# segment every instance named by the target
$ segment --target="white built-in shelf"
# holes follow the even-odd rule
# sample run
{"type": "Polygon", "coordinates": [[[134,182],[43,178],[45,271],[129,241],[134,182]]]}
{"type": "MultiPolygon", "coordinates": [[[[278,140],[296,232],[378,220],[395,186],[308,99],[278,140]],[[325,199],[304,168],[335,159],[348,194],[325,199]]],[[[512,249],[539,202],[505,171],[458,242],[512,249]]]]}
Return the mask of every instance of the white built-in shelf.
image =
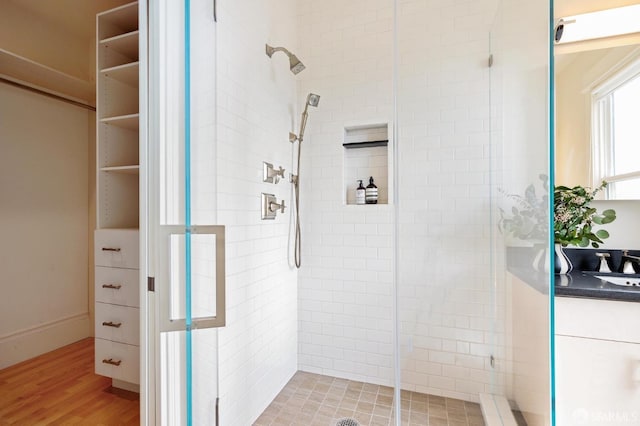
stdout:
{"type": "Polygon", "coordinates": [[[100,123],[107,124],[131,130],[139,130],[139,114],[138,113],[134,114],[131,114],[113,117],[104,118],[100,120],[100,123]]]}
{"type": "Polygon", "coordinates": [[[139,74],[139,62],[131,63],[117,66],[101,70],[101,74],[108,78],[114,79],[133,87],[138,88],[139,74]]]}
{"type": "Polygon", "coordinates": [[[63,72],[3,49],[0,49],[0,75],[10,80],[20,82],[28,85],[54,94],[61,95],[72,98],[80,102],[91,105],[95,105],[95,84],[90,82],[63,72]]]}
{"type": "Polygon", "coordinates": [[[132,165],[130,166],[122,166],[106,167],[100,168],[101,171],[106,172],[126,174],[130,174],[137,175],[139,174],[139,165],[132,165]]]}
{"type": "Polygon", "coordinates": [[[101,41],[99,46],[106,48],[111,49],[129,58],[133,61],[138,61],[138,55],[139,31],[133,31],[128,33],[115,36],[101,41]]]}
{"type": "Polygon", "coordinates": [[[103,229],[136,226],[139,222],[139,71],[139,44],[144,35],[140,34],[138,24],[138,3],[135,2],[97,14],[97,46],[96,67],[98,71],[97,86],[97,162],[98,166],[96,203],[97,213],[97,227],[103,229]]]}
{"type": "Polygon", "coordinates": [[[138,30],[138,6],[137,1],[129,4],[98,14],[98,38],[100,41],[105,40],[114,36],[127,33],[138,30]]]}

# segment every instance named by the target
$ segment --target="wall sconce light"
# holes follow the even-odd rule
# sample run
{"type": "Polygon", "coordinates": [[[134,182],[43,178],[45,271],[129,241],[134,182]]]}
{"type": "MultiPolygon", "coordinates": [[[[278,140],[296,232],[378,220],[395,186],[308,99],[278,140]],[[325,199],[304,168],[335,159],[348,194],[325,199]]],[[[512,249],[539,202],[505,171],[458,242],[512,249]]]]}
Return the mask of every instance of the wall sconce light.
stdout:
{"type": "Polygon", "coordinates": [[[559,19],[556,24],[554,38],[556,44],[562,44],[621,35],[640,32],[640,4],[565,17],[559,19]]]}

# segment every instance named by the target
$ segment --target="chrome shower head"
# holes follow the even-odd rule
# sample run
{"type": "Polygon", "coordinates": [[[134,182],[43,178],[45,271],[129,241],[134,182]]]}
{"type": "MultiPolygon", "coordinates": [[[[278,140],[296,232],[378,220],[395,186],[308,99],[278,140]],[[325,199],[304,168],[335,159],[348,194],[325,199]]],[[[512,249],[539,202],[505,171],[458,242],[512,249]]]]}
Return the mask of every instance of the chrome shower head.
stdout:
{"type": "Polygon", "coordinates": [[[294,55],[289,56],[290,65],[290,69],[293,74],[296,75],[302,71],[306,68],[302,62],[294,55]]]}
{"type": "Polygon", "coordinates": [[[272,57],[273,54],[278,51],[282,51],[288,56],[290,64],[290,69],[292,73],[296,75],[305,69],[304,65],[297,57],[297,56],[292,53],[287,49],[283,47],[273,47],[266,44],[265,48],[267,56],[272,57]]]}

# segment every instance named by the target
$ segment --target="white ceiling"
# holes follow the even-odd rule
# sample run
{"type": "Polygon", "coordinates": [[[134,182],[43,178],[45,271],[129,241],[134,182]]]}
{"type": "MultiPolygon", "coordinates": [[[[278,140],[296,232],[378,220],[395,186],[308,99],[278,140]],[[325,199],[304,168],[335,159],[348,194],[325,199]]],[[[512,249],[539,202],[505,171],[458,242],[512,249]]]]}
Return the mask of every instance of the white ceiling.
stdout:
{"type": "Polygon", "coordinates": [[[62,27],[71,33],[80,37],[91,39],[95,34],[95,17],[98,12],[110,9],[131,2],[131,0],[0,0],[0,4],[3,1],[8,1],[19,7],[52,23],[57,26],[62,27]]]}

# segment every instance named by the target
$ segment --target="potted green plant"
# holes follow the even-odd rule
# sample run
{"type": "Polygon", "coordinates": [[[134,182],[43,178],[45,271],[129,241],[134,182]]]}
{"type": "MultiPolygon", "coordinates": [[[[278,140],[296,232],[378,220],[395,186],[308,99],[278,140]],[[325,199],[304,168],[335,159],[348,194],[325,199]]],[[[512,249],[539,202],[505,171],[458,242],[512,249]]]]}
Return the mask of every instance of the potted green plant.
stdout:
{"type": "MultiPolygon", "coordinates": [[[[603,181],[599,187],[593,189],[577,186],[571,188],[564,186],[554,186],[554,245],[556,256],[556,273],[568,273],[571,269],[571,265],[562,249],[568,245],[598,248],[610,234],[604,229],[594,229],[595,226],[608,224],[616,220],[616,212],[612,209],[608,209],[599,214],[590,204],[596,195],[606,187],[607,183],[603,181]]],[[[510,194],[504,195],[514,203],[509,213],[500,208],[499,229],[513,240],[523,240],[538,248],[539,252],[533,264],[546,257],[541,251],[540,246],[545,245],[548,237],[549,183],[548,176],[540,174],[539,178],[542,183],[542,192],[539,196],[533,183],[525,189],[524,195],[510,194]]]]}
{"type": "Polygon", "coordinates": [[[564,186],[555,186],[554,191],[554,239],[556,254],[556,273],[569,273],[572,267],[561,248],[569,245],[598,248],[609,235],[607,231],[603,229],[594,230],[594,225],[605,225],[612,222],[616,219],[616,212],[612,209],[607,209],[599,213],[590,204],[598,192],[606,188],[607,184],[604,180],[599,187],[593,189],[577,186],[571,188],[564,186]]]}

